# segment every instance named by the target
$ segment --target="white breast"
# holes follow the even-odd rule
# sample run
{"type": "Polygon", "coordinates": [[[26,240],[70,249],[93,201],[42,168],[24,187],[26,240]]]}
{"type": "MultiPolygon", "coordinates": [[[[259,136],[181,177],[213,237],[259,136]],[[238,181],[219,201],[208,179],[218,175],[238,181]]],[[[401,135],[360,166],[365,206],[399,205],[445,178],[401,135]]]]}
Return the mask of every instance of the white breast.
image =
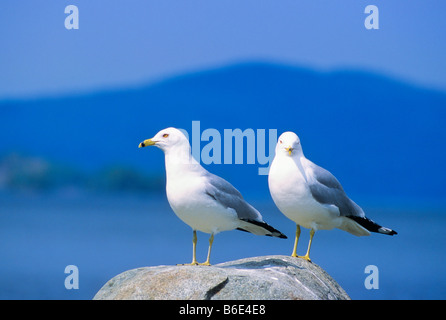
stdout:
{"type": "Polygon", "coordinates": [[[307,183],[307,178],[299,160],[291,157],[282,157],[276,157],[271,166],[268,181],[271,195],[276,205],[285,216],[296,223],[306,228],[321,229],[331,229],[337,226],[340,222],[336,221],[337,209],[330,206],[319,204],[312,196],[307,183]]]}
{"type": "Polygon", "coordinates": [[[232,209],[226,208],[221,205],[211,197],[205,193],[205,187],[204,180],[193,174],[180,174],[175,177],[167,180],[166,190],[169,203],[172,209],[179,218],[193,229],[208,233],[217,233],[223,231],[232,230],[238,227],[239,223],[236,212],[232,209]]]}

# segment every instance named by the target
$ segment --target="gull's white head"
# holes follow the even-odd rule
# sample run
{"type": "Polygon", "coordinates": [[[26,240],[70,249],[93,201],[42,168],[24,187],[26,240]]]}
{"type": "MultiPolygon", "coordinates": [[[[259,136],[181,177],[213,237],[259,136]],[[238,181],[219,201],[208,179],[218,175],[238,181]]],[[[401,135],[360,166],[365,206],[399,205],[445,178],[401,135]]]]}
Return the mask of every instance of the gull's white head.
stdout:
{"type": "Polygon", "coordinates": [[[139,144],[139,148],[150,146],[156,146],[162,150],[166,153],[173,149],[179,149],[186,150],[190,153],[190,145],[189,141],[183,133],[179,130],[175,128],[171,127],[162,130],[157,133],[153,138],[145,140],[139,144]]]}
{"type": "Polygon", "coordinates": [[[281,134],[278,140],[275,151],[276,155],[289,156],[294,157],[292,156],[302,155],[302,149],[299,137],[293,132],[289,132],[289,131],[282,134],[281,134]]]}

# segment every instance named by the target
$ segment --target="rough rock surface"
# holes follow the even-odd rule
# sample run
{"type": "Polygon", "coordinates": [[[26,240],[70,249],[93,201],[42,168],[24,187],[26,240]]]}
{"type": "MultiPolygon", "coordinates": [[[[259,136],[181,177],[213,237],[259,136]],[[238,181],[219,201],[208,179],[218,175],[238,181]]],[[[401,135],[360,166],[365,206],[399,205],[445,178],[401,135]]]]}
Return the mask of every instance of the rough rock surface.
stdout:
{"type": "Polygon", "coordinates": [[[280,299],[284,300],[295,299],[350,299],[346,292],[320,267],[303,259],[276,255],[249,258],[227,262],[211,266],[165,266],[145,267],[126,271],[114,277],[105,284],[94,297],[95,300],[112,299],[124,300],[129,299],[138,299],[149,300],[153,299],[172,300],[259,300],[280,299]]]}

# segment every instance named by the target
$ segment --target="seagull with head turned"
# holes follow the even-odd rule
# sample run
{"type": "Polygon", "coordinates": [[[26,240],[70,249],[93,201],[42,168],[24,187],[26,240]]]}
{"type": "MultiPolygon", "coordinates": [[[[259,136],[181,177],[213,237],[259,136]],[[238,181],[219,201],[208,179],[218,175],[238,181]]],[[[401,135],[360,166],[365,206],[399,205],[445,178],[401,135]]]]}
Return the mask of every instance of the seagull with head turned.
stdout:
{"type": "Polygon", "coordinates": [[[294,132],[285,132],[279,138],[276,146],[274,159],[271,166],[268,178],[268,182],[271,195],[276,205],[285,216],[296,223],[296,230],[295,241],[292,256],[303,258],[310,262],[310,250],[314,234],[318,230],[330,230],[334,228],[338,228],[357,236],[368,236],[372,232],[390,235],[398,234],[393,230],[382,226],[366,217],[364,211],[352,200],[346,194],[340,183],[330,172],[308,160],[304,155],[299,137],[294,132]],[[298,256],[296,252],[300,232],[300,226],[310,229],[310,239],[305,256],[298,256]]]}
{"type": "Polygon", "coordinates": [[[245,201],[239,191],[224,179],[211,173],[201,166],[191,155],[191,149],[189,141],[181,131],[175,128],[167,128],[158,132],[153,138],[145,140],[139,144],[139,148],[150,146],[155,146],[161,149],[165,155],[166,181],[166,192],[168,201],[173,211],[181,220],[193,229],[193,254],[192,261],[189,265],[210,265],[210,257],[214,236],[220,232],[236,229],[252,233],[256,235],[263,235],[281,238],[286,238],[286,236],[265,222],[258,210],[245,201]],[[197,230],[206,233],[210,234],[207,260],[203,263],[198,263],[196,259],[197,230]]]}

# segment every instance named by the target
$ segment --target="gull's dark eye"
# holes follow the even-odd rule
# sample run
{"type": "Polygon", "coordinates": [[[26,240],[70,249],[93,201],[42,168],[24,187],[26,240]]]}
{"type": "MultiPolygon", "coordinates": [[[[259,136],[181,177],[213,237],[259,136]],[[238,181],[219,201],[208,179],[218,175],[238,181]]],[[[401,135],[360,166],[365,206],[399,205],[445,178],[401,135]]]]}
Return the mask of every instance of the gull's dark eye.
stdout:
{"type": "Polygon", "coordinates": [[[283,143],[282,140],[279,140],[279,143],[282,144],[283,143]]]}
{"type": "Polygon", "coordinates": [[[166,138],[170,135],[166,133],[167,134],[163,134],[163,136],[161,137],[166,138]]]}

